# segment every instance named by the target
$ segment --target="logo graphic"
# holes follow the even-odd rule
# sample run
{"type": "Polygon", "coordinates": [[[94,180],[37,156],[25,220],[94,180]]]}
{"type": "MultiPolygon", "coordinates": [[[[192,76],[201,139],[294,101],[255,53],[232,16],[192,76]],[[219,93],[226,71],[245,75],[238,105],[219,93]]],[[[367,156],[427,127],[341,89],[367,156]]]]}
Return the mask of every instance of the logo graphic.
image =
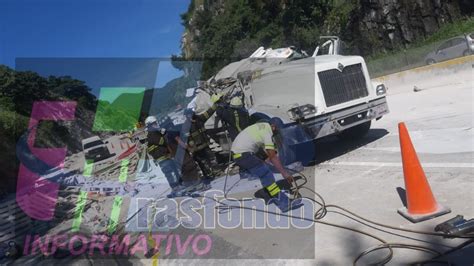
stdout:
{"type": "Polygon", "coordinates": [[[338,63],[338,65],[337,69],[341,72],[343,72],[343,71],[345,67],[342,63],[338,63]]]}

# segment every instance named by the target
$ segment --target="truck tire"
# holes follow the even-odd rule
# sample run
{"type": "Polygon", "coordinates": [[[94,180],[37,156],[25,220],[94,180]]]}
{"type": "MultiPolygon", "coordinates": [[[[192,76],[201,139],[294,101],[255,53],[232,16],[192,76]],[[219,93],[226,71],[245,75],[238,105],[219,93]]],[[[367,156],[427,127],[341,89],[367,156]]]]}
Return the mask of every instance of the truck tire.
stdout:
{"type": "Polygon", "coordinates": [[[369,130],[371,125],[371,120],[367,122],[363,123],[353,127],[347,129],[337,135],[339,139],[344,140],[352,140],[359,139],[363,137],[367,134],[369,130]]]}

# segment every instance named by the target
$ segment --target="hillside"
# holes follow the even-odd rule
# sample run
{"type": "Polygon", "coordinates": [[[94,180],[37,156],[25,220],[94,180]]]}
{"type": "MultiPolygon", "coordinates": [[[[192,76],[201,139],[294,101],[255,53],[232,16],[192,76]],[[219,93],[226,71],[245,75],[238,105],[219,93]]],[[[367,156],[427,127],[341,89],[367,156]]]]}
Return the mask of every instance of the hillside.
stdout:
{"type": "Polygon", "coordinates": [[[143,109],[145,110],[149,110],[149,114],[161,116],[176,109],[178,105],[182,106],[188,103],[190,99],[186,99],[185,95],[188,88],[192,88],[197,86],[197,82],[201,77],[202,66],[201,62],[191,61],[186,61],[179,58],[172,58],[172,63],[174,67],[183,71],[183,75],[166,83],[162,88],[156,88],[152,91],[148,91],[148,94],[153,94],[153,97],[145,97],[143,109]]]}
{"type": "Polygon", "coordinates": [[[386,53],[407,46],[436,32],[443,24],[455,21],[466,15],[472,15],[474,3],[469,0],[449,0],[445,1],[427,0],[410,1],[394,0],[333,0],[317,1],[295,0],[266,0],[258,1],[236,0],[192,0],[188,10],[182,17],[185,28],[182,45],[182,56],[187,59],[204,59],[203,78],[209,77],[220,68],[228,63],[249,55],[260,46],[283,47],[293,45],[310,53],[315,49],[320,35],[339,35],[350,49],[350,53],[366,56],[378,53],[386,53]]]}
{"type": "Polygon", "coordinates": [[[19,163],[16,153],[16,145],[19,139],[26,131],[30,117],[33,103],[37,101],[77,101],[77,106],[75,115],[76,119],[71,122],[63,122],[43,121],[38,124],[35,147],[67,147],[69,155],[81,150],[81,140],[92,135],[92,125],[97,104],[96,97],[90,93],[90,89],[86,86],[84,82],[70,77],[57,77],[51,76],[47,78],[41,77],[36,73],[27,71],[23,72],[13,70],[0,64],[0,134],[1,138],[0,147],[2,151],[0,158],[1,162],[7,162],[0,169],[0,175],[3,181],[3,185],[0,190],[0,197],[7,192],[14,192],[19,163]]]}

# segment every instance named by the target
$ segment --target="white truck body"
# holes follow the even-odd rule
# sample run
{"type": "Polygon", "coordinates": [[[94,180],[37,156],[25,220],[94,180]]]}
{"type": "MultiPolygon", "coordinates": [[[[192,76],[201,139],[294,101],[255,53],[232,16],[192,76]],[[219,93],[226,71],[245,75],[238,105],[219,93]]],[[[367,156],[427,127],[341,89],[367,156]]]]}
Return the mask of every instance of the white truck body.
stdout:
{"type": "MultiPolygon", "coordinates": [[[[289,125],[297,123],[311,129],[314,134],[314,139],[337,133],[356,125],[381,117],[389,112],[385,96],[385,89],[382,84],[377,94],[377,88],[371,81],[364,59],[359,56],[324,55],[324,56],[311,57],[290,61],[286,58],[275,58],[264,60],[249,58],[229,65],[221,70],[214,78],[234,77],[238,79],[245,70],[251,78],[242,84],[246,108],[253,114],[257,113],[272,117],[280,117],[285,124],[289,125]],[[310,105],[315,106],[315,112],[296,119],[289,114],[289,110],[296,107],[310,105]],[[349,123],[344,123],[338,120],[364,113],[349,123]],[[322,119],[325,123],[316,122],[322,119]]],[[[206,124],[211,127],[214,123],[212,119],[206,124]]],[[[224,93],[233,89],[228,87],[224,93]]],[[[207,108],[199,108],[203,111],[207,108]]]]}
{"type": "MultiPolygon", "coordinates": [[[[197,114],[208,109],[211,105],[209,93],[222,92],[228,100],[235,95],[242,94],[245,106],[254,118],[269,118],[276,117],[280,118],[284,125],[281,129],[284,147],[288,147],[304,143],[330,135],[339,134],[347,136],[361,136],[369,130],[371,120],[380,118],[389,112],[386,96],[386,90],[383,84],[372,84],[364,59],[359,56],[325,55],[309,57],[295,51],[291,48],[269,49],[265,50],[260,47],[251,57],[229,64],[217,73],[212,79],[219,80],[232,79],[237,80],[233,85],[214,88],[214,92],[199,91],[188,108],[193,108],[197,114]]],[[[227,138],[215,134],[217,128],[222,126],[211,117],[206,123],[206,128],[214,132],[214,137],[218,139],[222,147],[228,147],[227,138]]],[[[212,84],[210,79],[207,84],[212,84]]]]}

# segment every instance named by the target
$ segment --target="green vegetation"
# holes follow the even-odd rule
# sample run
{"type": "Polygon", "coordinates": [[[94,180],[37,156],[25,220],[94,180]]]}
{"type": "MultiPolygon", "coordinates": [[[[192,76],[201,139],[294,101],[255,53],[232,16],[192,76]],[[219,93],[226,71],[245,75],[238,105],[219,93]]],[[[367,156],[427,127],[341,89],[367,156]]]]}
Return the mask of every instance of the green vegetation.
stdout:
{"type": "Polygon", "coordinates": [[[141,111],[145,88],[102,88],[100,94],[99,100],[94,120],[93,131],[103,132],[107,131],[112,132],[132,131],[134,127],[139,120],[141,111]]]}
{"type": "Polygon", "coordinates": [[[334,9],[336,1],[329,0],[319,1],[295,0],[284,2],[276,1],[227,0],[222,14],[215,16],[212,11],[205,9],[200,11],[197,0],[192,2],[187,13],[182,15],[183,24],[187,25],[193,17],[192,28],[199,29],[199,34],[194,37],[193,44],[197,45],[197,54],[193,54],[193,58],[200,58],[204,60],[202,75],[204,79],[211,76],[224,65],[247,56],[261,46],[283,47],[293,45],[309,52],[313,52],[320,34],[319,29],[325,26],[325,17],[331,17],[331,22],[338,20],[346,20],[351,9],[349,5],[344,11],[334,9]],[[348,12],[342,16],[341,12],[348,12]]]}
{"type": "Polygon", "coordinates": [[[433,50],[439,41],[468,32],[474,31],[473,18],[462,18],[461,14],[468,15],[473,14],[456,1],[439,3],[439,17],[429,17],[430,25],[425,25],[425,20],[418,15],[422,9],[434,5],[428,1],[399,1],[397,9],[385,1],[335,0],[312,1],[302,0],[287,0],[283,1],[265,0],[260,1],[244,0],[225,0],[221,1],[203,0],[192,0],[186,13],[181,15],[183,25],[185,25],[188,42],[184,44],[183,51],[188,59],[204,60],[202,78],[207,79],[228,63],[247,57],[260,46],[269,47],[283,47],[292,46],[305,51],[310,55],[318,44],[320,35],[338,35],[345,43],[349,54],[358,54],[368,58],[370,71],[376,76],[421,65],[426,54],[433,50]],[[438,23],[444,23],[436,33],[423,39],[423,35],[431,29],[438,27],[438,23]],[[409,40],[400,32],[403,27],[418,40],[409,40]],[[392,41],[388,38],[390,32],[396,36],[392,41]],[[459,20],[449,23],[457,15],[459,20]]]}
{"type": "Polygon", "coordinates": [[[35,101],[46,100],[52,101],[67,100],[72,100],[77,101],[79,107],[91,110],[95,107],[95,96],[90,94],[90,90],[83,82],[67,76],[63,77],[56,77],[52,76],[44,78],[33,72],[27,71],[23,72],[15,71],[0,64],[0,131],[4,137],[11,137],[16,140],[21,132],[25,132],[30,115],[32,106],[35,101]]]}
{"type": "Polygon", "coordinates": [[[95,96],[90,93],[90,89],[82,81],[67,77],[57,77],[51,76],[47,78],[42,77],[35,73],[27,71],[21,72],[13,70],[0,64],[0,133],[1,139],[0,146],[1,152],[0,161],[5,162],[0,169],[0,175],[5,184],[0,191],[0,195],[7,191],[13,192],[15,187],[18,168],[18,162],[16,158],[16,145],[21,135],[25,133],[28,125],[33,104],[36,101],[77,101],[76,120],[72,122],[65,122],[41,121],[38,126],[35,142],[35,147],[62,147],[67,146],[69,152],[79,149],[80,145],[80,136],[88,133],[87,129],[91,128],[92,113],[97,103],[95,96]]]}
{"type": "Polygon", "coordinates": [[[470,18],[461,19],[451,23],[444,24],[437,32],[425,39],[418,40],[405,48],[400,48],[389,53],[379,53],[372,55],[367,58],[367,65],[372,78],[393,73],[421,66],[426,64],[425,59],[427,54],[437,49],[438,46],[445,40],[454,37],[474,32],[474,17],[468,17],[470,18]]]}

